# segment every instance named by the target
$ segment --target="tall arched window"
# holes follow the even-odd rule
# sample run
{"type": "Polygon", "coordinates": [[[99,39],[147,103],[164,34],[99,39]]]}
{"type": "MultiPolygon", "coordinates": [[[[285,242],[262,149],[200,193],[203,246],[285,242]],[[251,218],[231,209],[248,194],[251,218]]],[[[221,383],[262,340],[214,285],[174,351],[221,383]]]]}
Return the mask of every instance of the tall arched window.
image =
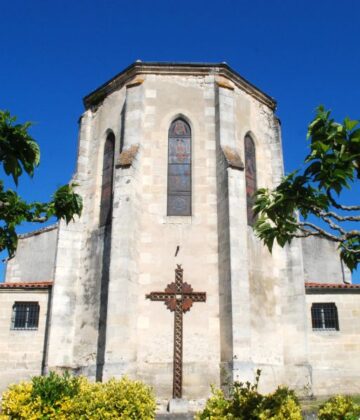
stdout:
{"type": "Polygon", "coordinates": [[[178,118],[172,122],[169,130],[168,139],[168,186],[167,209],[167,214],[171,216],[187,216],[191,215],[191,130],[189,124],[182,119],[178,118]]]}
{"type": "Polygon", "coordinates": [[[114,163],[114,159],[115,137],[113,133],[109,133],[107,137],[105,142],[103,159],[102,178],[101,200],[100,215],[100,227],[107,225],[111,223],[112,209],[112,201],[113,179],[114,163]]]}
{"type": "Polygon", "coordinates": [[[257,189],[256,163],[256,156],[255,145],[253,140],[250,135],[246,135],[244,140],[245,162],[246,188],[247,210],[247,221],[249,226],[253,226],[255,219],[254,213],[252,209],[254,202],[254,195],[257,189]]]}

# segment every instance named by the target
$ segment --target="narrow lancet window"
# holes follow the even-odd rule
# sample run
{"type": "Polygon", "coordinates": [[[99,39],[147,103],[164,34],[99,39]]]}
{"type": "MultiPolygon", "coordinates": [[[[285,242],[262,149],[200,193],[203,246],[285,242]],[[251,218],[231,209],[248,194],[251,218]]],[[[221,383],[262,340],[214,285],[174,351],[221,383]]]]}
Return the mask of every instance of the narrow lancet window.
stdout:
{"type": "Polygon", "coordinates": [[[254,195],[257,189],[256,161],[256,154],[255,145],[253,140],[250,135],[246,135],[244,140],[245,160],[246,189],[247,209],[247,219],[249,227],[253,225],[256,219],[254,215],[253,209],[254,201],[254,195]]]}
{"type": "Polygon", "coordinates": [[[191,130],[189,124],[182,119],[179,118],[172,122],[169,130],[168,145],[168,187],[167,214],[171,216],[187,216],[191,215],[191,130]]]}
{"type": "Polygon", "coordinates": [[[101,199],[100,216],[100,221],[99,225],[102,226],[108,225],[111,223],[112,209],[112,197],[113,183],[114,161],[114,156],[115,138],[113,133],[109,133],[106,139],[104,150],[103,160],[102,179],[101,199]]]}

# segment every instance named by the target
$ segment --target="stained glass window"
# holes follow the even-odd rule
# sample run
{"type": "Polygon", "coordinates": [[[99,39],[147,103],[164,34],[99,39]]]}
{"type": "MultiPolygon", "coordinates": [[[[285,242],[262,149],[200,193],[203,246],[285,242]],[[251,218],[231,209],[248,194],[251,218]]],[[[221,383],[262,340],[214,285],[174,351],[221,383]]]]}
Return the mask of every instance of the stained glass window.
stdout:
{"type": "Polygon", "coordinates": [[[114,160],[114,156],[115,138],[113,133],[109,133],[106,140],[104,150],[103,160],[102,179],[101,199],[100,218],[100,226],[104,226],[111,223],[112,209],[112,200],[113,180],[114,160]]]}
{"type": "Polygon", "coordinates": [[[253,139],[248,135],[246,135],[244,140],[245,160],[246,191],[247,207],[247,220],[249,226],[253,226],[256,219],[252,208],[254,204],[254,195],[257,189],[256,163],[256,156],[255,145],[253,139]]]}
{"type": "Polygon", "coordinates": [[[190,126],[184,120],[179,118],[172,122],[169,130],[168,147],[168,190],[167,215],[173,215],[186,216],[191,215],[191,133],[190,126]]]}

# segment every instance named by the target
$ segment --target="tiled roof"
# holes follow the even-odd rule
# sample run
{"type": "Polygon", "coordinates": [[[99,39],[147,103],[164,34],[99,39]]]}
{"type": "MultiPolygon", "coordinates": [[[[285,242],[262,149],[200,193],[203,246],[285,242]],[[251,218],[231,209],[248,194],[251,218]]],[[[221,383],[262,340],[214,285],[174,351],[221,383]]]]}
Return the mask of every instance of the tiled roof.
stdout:
{"type": "Polygon", "coordinates": [[[340,283],[342,284],[334,283],[326,283],[306,282],[305,285],[306,289],[355,289],[359,289],[360,291],[360,284],[350,284],[340,283]]]}
{"type": "Polygon", "coordinates": [[[46,289],[52,286],[54,282],[50,281],[45,281],[41,282],[10,282],[0,283],[0,289],[46,289]]]}

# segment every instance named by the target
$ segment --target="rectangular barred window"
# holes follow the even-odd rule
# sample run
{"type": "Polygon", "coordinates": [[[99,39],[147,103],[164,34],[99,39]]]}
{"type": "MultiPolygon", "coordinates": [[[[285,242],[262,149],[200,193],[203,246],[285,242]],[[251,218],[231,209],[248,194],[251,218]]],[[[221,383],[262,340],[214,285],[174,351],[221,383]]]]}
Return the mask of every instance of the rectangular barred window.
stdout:
{"type": "Polygon", "coordinates": [[[13,306],[12,322],[11,329],[16,330],[35,330],[38,328],[39,316],[39,310],[40,308],[38,302],[15,302],[13,306]]]}
{"type": "Polygon", "coordinates": [[[339,331],[339,326],[337,308],[335,303],[313,303],[311,308],[312,322],[312,329],[315,331],[339,331]]]}

